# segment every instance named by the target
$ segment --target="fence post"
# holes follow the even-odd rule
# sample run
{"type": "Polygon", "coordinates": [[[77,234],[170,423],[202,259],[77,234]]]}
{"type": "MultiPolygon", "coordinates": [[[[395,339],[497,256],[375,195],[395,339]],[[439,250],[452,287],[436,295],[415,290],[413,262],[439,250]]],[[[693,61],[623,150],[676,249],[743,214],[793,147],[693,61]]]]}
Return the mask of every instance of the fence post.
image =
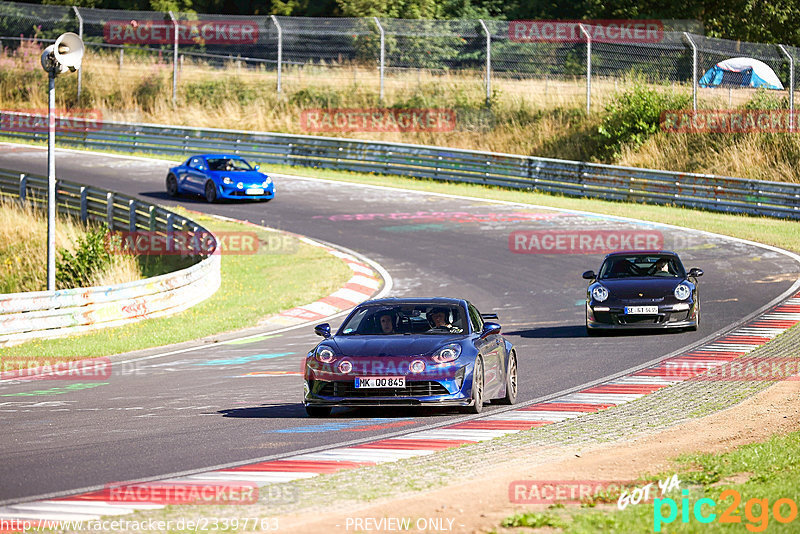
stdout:
{"type": "Polygon", "coordinates": [[[696,112],[697,110],[697,65],[698,61],[697,52],[697,48],[690,36],[689,32],[682,32],[692,48],[692,82],[693,104],[693,111],[696,112]]]}
{"type": "Polygon", "coordinates": [[[790,72],[789,85],[789,105],[790,109],[789,126],[790,132],[793,132],[794,128],[794,58],[789,54],[783,44],[777,45],[789,61],[790,72]]]}
{"type": "Polygon", "coordinates": [[[124,46],[120,45],[119,52],[119,70],[121,71],[123,67],[124,55],[124,46]]]}
{"type": "Polygon", "coordinates": [[[486,35],[486,100],[487,108],[490,104],[491,100],[491,34],[483,19],[478,19],[486,35]]]}
{"type": "Polygon", "coordinates": [[[173,47],[173,79],[172,96],[173,106],[176,105],[177,83],[178,68],[177,64],[178,60],[178,49],[179,29],[178,22],[172,11],[168,12],[174,26],[173,47]]]}
{"type": "Polygon", "coordinates": [[[584,28],[583,24],[578,24],[581,31],[586,38],[587,42],[586,69],[586,108],[587,116],[590,112],[591,100],[591,37],[588,31],[584,28]]]}
{"type": "Polygon", "coordinates": [[[373,19],[380,32],[380,65],[379,69],[380,75],[380,85],[379,100],[382,102],[384,98],[384,78],[385,56],[385,34],[384,30],[377,17],[373,17],[373,19]]]}
{"type": "Polygon", "coordinates": [[[112,192],[108,192],[106,196],[106,221],[110,231],[114,231],[114,200],[115,194],[112,192]]]}
{"type": "Polygon", "coordinates": [[[81,186],[80,193],[80,218],[81,222],[85,225],[88,220],[88,187],[84,186],[81,186]]]}
{"type": "Polygon", "coordinates": [[[133,199],[129,199],[129,232],[135,232],[137,228],[136,223],[137,222],[136,217],[137,201],[133,199]]]}
{"type": "MultiPolygon", "coordinates": [[[[82,41],[83,37],[84,21],[77,7],[76,6],[72,6],[75,14],[78,20],[79,26],[79,30],[78,34],[82,41]]],[[[80,99],[82,87],[82,69],[78,69],[77,76],[77,102],[80,107],[80,99]]]]}
{"type": "Polygon", "coordinates": [[[24,173],[20,175],[19,186],[19,190],[20,204],[24,203],[26,199],[27,185],[27,178],[24,173]]]}
{"type": "Polygon", "coordinates": [[[279,95],[282,91],[282,28],[275,15],[271,15],[272,22],[276,28],[278,36],[277,63],[277,92],[279,95]]]}

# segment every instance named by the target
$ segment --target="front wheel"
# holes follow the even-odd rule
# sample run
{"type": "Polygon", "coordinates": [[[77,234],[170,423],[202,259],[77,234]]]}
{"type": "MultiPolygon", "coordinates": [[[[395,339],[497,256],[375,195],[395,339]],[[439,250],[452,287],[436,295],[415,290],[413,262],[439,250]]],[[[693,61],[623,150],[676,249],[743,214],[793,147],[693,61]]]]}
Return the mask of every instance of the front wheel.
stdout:
{"type": "Polygon", "coordinates": [[[176,177],[170,173],[166,180],[166,186],[167,192],[170,197],[177,197],[179,193],[177,181],[176,177]]]}
{"type": "Polygon", "coordinates": [[[471,406],[466,407],[465,412],[473,414],[480,414],[483,410],[483,405],[484,401],[483,397],[484,383],[484,378],[483,363],[481,357],[478,357],[475,362],[472,381],[473,379],[471,394],[472,402],[471,406]]]}
{"type": "Polygon", "coordinates": [[[305,409],[308,415],[313,418],[323,418],[327,417],[331,414],[332,408],[328,406],[314,406],[306,405],[305,409]]]}
{"type": "Polygon", "coordinates": [[[207,202],[212,203],[216,201],[217,197],[217,192],[216,187],[212,181],[207,181],[205,187],[205,198],[207,202]]]}
{"type": "Polygon", "coordinates": [[[699,327],[701,315],[700,309],[700,305],[699,300],[695,302],[696,310],[696,318],[695,325],[688,328],[689,331],[697,331],[699,327]]]}
{"type": "Polygon", "coordinates": [[[515,404],[517,399],[518,377],[517,357],[515,351],[512,351],[509,357],[508,370],[506,378],[506,395],[498,401],[499,404],[510,405],[515,404]]]}

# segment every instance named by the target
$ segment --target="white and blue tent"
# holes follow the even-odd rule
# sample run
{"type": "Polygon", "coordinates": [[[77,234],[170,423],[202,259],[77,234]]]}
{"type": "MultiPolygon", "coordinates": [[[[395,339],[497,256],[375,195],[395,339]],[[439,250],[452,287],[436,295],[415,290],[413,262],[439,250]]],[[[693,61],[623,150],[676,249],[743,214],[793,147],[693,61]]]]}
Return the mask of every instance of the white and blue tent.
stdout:
{"type": "Polygon", "coordinates": [[[727,86],[764,88],[782,90],[784,87],[774,71],[766,64],[756,59],[745,57],[738,57],[725,60],[718,63],[706,72],[698,82],[701,87],[708,87],[727,86]]]}

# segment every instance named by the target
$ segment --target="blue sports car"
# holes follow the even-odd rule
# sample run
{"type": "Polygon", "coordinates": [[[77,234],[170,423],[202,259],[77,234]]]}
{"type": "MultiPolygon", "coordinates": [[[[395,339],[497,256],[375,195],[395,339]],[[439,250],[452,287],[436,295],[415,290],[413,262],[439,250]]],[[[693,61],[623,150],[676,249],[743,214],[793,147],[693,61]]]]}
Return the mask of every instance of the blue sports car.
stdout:
{"type": "Polygon", "coordinates": [[[259,166],[252,166],[243,158],[236,155],[208,154],[192,156],[179,166],[170,168],[166,180],[166,188],[169,195],[175,197],[182,193],[191,193],[203,195],[208,202],[213,202],[219,199],[240,199],[245,198],[268,201],[275,197],[275,185],[269,176],[259,171],[259,166]]]}
{"type": "Polygon", "coordinates": [[[327,417],[334,406],[422,405],[435,406],[458,406],[470,413],[480,413],[486,400],[494,400],[504,404],[514,404],[517,397],[517,358],[515,349],[500,333],[501,325],[484,319],[498,319],[495,314],[481,314],[471,303],[460,299],[442,298],[424,299],[420,298],[406,299],[389,298],[364,302],[352,311],[333,336],[328,323],[318,325],[314,332],[325,338],[306,356],[304,376],[304,403],[307,413],[313,417],[327,417]]]}

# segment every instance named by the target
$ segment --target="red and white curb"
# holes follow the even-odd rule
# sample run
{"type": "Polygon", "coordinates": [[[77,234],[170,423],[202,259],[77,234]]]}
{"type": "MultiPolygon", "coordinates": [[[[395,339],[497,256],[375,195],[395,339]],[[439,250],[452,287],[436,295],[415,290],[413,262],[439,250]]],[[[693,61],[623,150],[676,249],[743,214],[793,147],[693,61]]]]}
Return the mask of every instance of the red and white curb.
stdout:
{"type": "MultiPolygon", "coordinates": [[[[137,488],[167,483],[192,485],[201,484],[211,486],[235,483],[250,483],[260,486],[314,477],[318,475],[432,454],[438,451],[478,442],[593,413],[629,402],[669,386],[697,376],[709,369],[723,365],[756,349],[800,322],[800,292],[791,298],[719,338],[691,350],[625,376],[550,400],[482,418],[465,421],[439,428],[419,431],[400,436],[326,450],[170,479],[158,482],[136,483],[137,488]],[[682,370],[678,377],[674,371],[676,367],[682,370]]],[[[161,504],[151,502],[123,503],[110,500],[110,490],[106,489],[68,497],[0,507],[0,519],[57,520],[68,521],[96,519],[104,515],[123,515],[138,510],[162,509],[161,504]]]]}

